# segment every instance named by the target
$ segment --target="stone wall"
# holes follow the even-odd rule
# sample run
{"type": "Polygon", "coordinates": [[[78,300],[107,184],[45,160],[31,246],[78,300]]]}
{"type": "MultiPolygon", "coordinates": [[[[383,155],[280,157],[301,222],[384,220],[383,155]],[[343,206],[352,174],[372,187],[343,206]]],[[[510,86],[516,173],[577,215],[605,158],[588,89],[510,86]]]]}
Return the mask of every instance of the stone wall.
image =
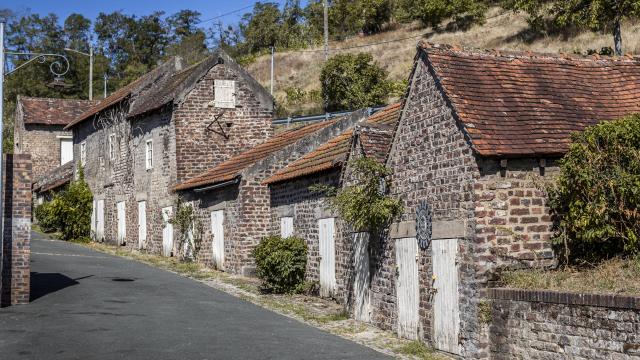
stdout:
{"type": "Polygon", "coordinates": [[[30,294],[30,252],[31,218],[31,196],[32,168],[31,158],[29,154],[18,154],[14,155],[5,155],[3,165],[6,170],[3,174],[4,196],[4,223],[2,243],[2,251],[0,271],[0,306],[4,306],[28,303],[30,294]]]}
{"type": "Polygon", "coordinates": [[[33,161],[33,179],[36,180],[47,173],[60,166],[60,137],[66,137],[71,138],[72,132],[63,130],[64,125],[57,125],[23,124],[16,121],[15,128],[15,144],[14,149],[16,154],[31,154],[33,161]]]}
{"type": "Polygon", "coordinates": [[[608,295],[593,295],[529,290],[491,289],[488,293],[491,305],[487,311],[490,335],[490,354],[493,359],[640,359],[640,297],[608,295]]]}

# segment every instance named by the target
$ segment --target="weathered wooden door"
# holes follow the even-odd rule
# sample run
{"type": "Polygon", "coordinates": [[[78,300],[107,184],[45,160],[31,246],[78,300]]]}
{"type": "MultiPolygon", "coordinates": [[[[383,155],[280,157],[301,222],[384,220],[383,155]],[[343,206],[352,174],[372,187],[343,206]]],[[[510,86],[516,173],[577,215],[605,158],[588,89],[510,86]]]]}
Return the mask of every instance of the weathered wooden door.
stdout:
{"type": "Polygon", "coordinates": [[[138,204],[138,248],[143,249],[146,245],[147,230],[146,215],[146,201],[139,201],[138,204]]]}
{"type": "Polygon", "coordinates": [[[118,245],[124,245],[126,241],[126,212],[125,203],[126,202],[122,201],[117,203],[117,241],[118,245]]]}
{"type": "Polygon", "coordinates": [[[96,221],[96,240],[102,242],[104,239],[104,200],[98,200],[97,202],[96,221]]]}
{"type": "Polygon", "coordinates": [[[354,309],[354,317],[358,320],[366,322],[370,322],[370,277],[369,241],[369,233],[353,233],[354,247],[354,274],[353,293],[354,299],[353,303],[354,309]]]}
{"type": "Polygon", "coordinates": [[[211,212],[211,231],[213,239],[212,240],[212,258],[216,268],[220,270],[224,270],[224,229],[223,225],[224,223],[223,210],[219,210],[211,212]]]}
{"type": "Polygon", "coordinates": [[[416,238],[404,238],[396,240],[396,262],[397,266],[396,271],[397,306],[398,318],[398,336],[410,339],[417,339],[419,318],[418,314],[419,304],[419,299],[418,260],[418,248],[416,238]]]}
{"type": "Polygon", "coordinates": [[[61,138],[60,141],[60,165],[63,165],[73,160],[73,140],[69,138],[61,138]]]}
{"type": "Polygon", "coordinates": [[[94,241],[97,240],[96,228],[96,224],[97,218],[96,220],[97,205],[97,201],[94,199],[92,203],[91,225],[90,230],[90,236],[94,241]]]}
{"type": "Polygon", "coordinates": [[[163,231],[163,238],[162,247],[164,256],[169,257],[172,255],[173,247],[173,237],[174,235],[173,226],[170,222],[172,215],[172,207],[166,207],[161,210],[162,214],[163,226],[164,224],[163,231]]]}
{"type": "Polygon", "coordinates": [[[320,276],[320,295],[323,297],[332,297],[334,294],[336,285],[335,266],[335,261],[334,218],[328,218],[324,219],[320,219],[318,223],[319,229],[319,244],[320,262],[319,266],[320,276]]]}
{"type": "Polygon", "coordinates": [[[283,217],[280,219],[281,225],[281,238],[285,238],[289,237],[293,235],[293,217],[283,217]]]}
{"type": "Polygon", "coordinates": [[[458,246],[457,245],[457,239],[432,240],[432,258],[435,295],[433,301],[433,337],[435,347],[440,350],[456,354],[460,353],[458,341],[459,328],[460,324],[459,315],[458,272],[456,260],[458,246]]]}

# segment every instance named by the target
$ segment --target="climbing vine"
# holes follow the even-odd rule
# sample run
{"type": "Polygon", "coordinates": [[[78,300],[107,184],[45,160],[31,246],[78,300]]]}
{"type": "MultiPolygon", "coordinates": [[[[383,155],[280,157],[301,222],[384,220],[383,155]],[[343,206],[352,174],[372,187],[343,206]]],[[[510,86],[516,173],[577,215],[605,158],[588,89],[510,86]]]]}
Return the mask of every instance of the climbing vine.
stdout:
{"type": "Polygon", "coordinates": [[[339,213],[342,218],[350,224],[355,231],[377,232],[386,226],[403,211],[401,201],[393,198],[386,193],[390,180],[391,171],[383,165],[371,158],[362,157],[350,161],[347,168],[350,169],[348,185],[338,188],[331,186],[316,185],[309,187],[311,191],[324,193],[329,196],[329,205],[339,213]]]}
{"type": "Polygon", "coordinates": [[[202,223],[195,213],[193,205],[184,201],[182,198],[178,197],[176,205],[176,211],[172,218],[168,221],[178,230],[178,251],[181,252],[181,257],[183,260],[192,261],[196,259],[201,248],[203,235],[203,227],[202,223]]]}

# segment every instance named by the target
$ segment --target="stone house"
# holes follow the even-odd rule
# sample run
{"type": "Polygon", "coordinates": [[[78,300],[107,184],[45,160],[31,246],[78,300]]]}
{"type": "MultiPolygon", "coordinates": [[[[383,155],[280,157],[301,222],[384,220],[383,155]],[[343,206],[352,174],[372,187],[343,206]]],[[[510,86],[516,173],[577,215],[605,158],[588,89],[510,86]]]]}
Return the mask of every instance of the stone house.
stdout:
{"type": "Polygon", "coordinates": [[[310,124],[303,127],[285,131],[274,136],[264,142],[225,161],[205,172],[178,184],[174,189],[189,203],[196,209],[200,230],[197,237],[200,243],[198,257],[199,261],[225,271],[252,276],[255,267],[251,252],[262,239],[270,234],[271,223],[269,187],[262,182],[290,162],[313,150],[325,142],[366,118],[366,111],[360,110],[338,119],[310,124]]]}
{"type": "Polygon", "coordinates": [[[68,162],[49,171],[41,176],[32,184],[32,192],[35,205],[39,205],[46,201],[50,201],[54,194],[72,181],[74,173],[74,162],[68,162]]]}
{"type": "Polygon", "coordinates": [[[487,358],[489,353],[486,324],[482,322],[481,308],[493,276],[502,269],[531,266],[552,266],[555,262],[551,243],[552,219],[546,206],[544,186],[558,169],[557,162],[566,152],[571,141],[570,134],[587,126],[640,111],[640,62],[636,57],[610,58],[467,50],[419,43],[407,95],[386,164],[393,172],[389,193],[403,202],[404,212],[381,241],[371,245],[370,253],[373,271],[371,281],[372,322],[382,328],[396,330],[400,336],[427,341],[440,350],[471,358],[487,358]]]}
{"type": "Polygon", "coordinates": [[[362,266],[354,252],[358,247],[353,245],[363,239],[354,239],[349,225],[328,206],[326,195],[322,192],[314,191],[311,186],[318,185],[339,188],[343,184],[349,157],[356,154],[372,157],[383,163],[391,139],[391,132],[399,116],[400,102],[388,106],[369,117],[363,122],[333,138],[317,148],[291,163],[263,181],[270,189],[271,221],[271,232],[285,237],[292,235],[298,236],[306,241],[309,249],[306,273],[306,280],[318,282],[321,296],[334,298],[347,307],[358,319],[368,321],[369,311],[367,306],[362,306],[362,302],[368,302],[368,293],[366,299],[354,296],[360,284],[357,280],[365,280],[369,278],[357,276],[353,269],[362,266]]]}
{"type": "Polygon", "coordinates": [[[172,58],[128,85],[120,89],[78,117],[64,129],[73,131],[75,159],[84,167],[85,178],[94,195],[94,211],[92,217],[92,229],[95,239],[170,256],[177,253],[174,241],[174,230],[170,221],[173,217],[178,198],[171,188],[176,184],[226,160],[232,156],[267,139],[272,133],[273,98],[252,77],[224,52],[218,51],[205,59],[189,67],[184,67],[180,58],[172,58]]]}
{"type": "Polygon", "coordinates": [[[26,153],[31,154],[33,170],[32,178],[37,181],[43,176],[57,167],[73,161],[73,151],[72,132],[63,129],[70,122],[98,102],[85,100],[28,97],[24,96],[18,96],[14,124],[14,150],[16,154],[26,153]]]}

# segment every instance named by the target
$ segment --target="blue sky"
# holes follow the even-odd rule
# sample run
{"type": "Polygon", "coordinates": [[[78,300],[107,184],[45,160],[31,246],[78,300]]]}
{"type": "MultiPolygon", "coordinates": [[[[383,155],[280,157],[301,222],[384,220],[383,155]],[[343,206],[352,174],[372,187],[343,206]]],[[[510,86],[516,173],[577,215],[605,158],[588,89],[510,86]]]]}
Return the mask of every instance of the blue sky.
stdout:
{"type": "MultiPolygon", "coordinates": [[[[182,0],[111,0],[107,1],[101,0],[3,0],[0,8],[8,8],[20,15],[31,12],[41,14],[56,13],[62,20],[72,13],[79,13],[92,20],[101,12],[107,13],[120,10],[127,14],[133,14],[139,16],[148,14],[156,10],[161,10],[171,14],[183,9],[191,9],[201,12],[203,20],[221,15],[254,4],[256,0],[182,0]]],[[[224,24],[237,24],[243,13],[251,11],[251,8],[220,18],[224,24]]],[[[269,0],[283,4],[285,0],[269,0]]],[[[210,24],[202,24],[208,26],[210,24]]]]}

